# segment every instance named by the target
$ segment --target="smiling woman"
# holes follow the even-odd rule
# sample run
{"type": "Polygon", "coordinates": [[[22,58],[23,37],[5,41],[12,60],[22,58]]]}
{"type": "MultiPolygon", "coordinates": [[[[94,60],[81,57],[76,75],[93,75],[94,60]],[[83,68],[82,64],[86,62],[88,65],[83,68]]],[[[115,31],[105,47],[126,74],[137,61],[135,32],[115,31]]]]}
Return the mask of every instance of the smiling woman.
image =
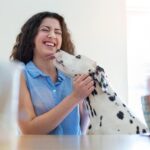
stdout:
{"type": "Polygon", "coordinates": [[[38,30],[37,37],[36,35],[35,42],[35,46],[34,57],[34,61],[36,61],[37,57],[43,57],[43,59],[47,59],[54,58],[54,54],[57,49],[61,49],[60,48],[62,44],[62,32],[61,27],[58,20],[57,20],[53,18],[44,18],[38,30]],[[43,51],[40,50],[43,49],[43,51]]]}
{"type": "MultiPolygon", "coordinates": [[[[38,34],[45,35],[48,41],[49,41],[50,36],[54,36],[59,37],[60,42],[57,48],[60,48],[66,50],[71,54],[74,54],[74,46],[72,42],[70,37],[70,33],[68,31],[65,21],[63,17],[55,13],[47,12],[43,12],[45,13],[40,13],[36,14],[33,16],[22,26],[21,31],[18,35],[16,39],[16,42],[13,48],[12,55],[11,53],[11,58],[16,59],[25,63],[25,64],[31,60],[33,59],[33,53],[35,46],[34,40],[38,37],[35,36],[38,34]],[[50,21],[50,25],[49,23],[50,21]]],[[[55,41],[52,43],[56,46],[57,43],[53,43],[57,41],[55,41]]]]}
{"type": "Polygon", "coordinates": [[[72,42],[65,22],[63,17],[58,14],[50,12],[41,12],[31,17],[23,26],[20,33],[17,37],[11,56],[12,60],[19,60],[25,64],[25,69],[21,76],[21,81],[19,101],[19,106],[18,121],[20,129],[23,134],[54,134],[59,135],[66,134],[81,135],[85,131],[88,124],[88,115],[84,109],[84,98],[88,96],[92,92],[94,88],[92,78],[86,75],[82,75],[73,80],[60,71],[56,69],[52,62],[57,49],[62,49],[67,50],[67,53],[74,54],[74,46],[72,42]]]}

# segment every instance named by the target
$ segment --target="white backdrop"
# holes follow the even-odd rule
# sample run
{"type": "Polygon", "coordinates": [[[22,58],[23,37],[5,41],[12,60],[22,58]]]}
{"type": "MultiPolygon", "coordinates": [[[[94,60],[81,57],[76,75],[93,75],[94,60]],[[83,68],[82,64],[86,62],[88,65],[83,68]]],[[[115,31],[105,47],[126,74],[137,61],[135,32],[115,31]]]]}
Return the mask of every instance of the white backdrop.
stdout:
{"type": "Polygon", "coordinates": [[[19,32],[21,27],[26,20],[32,15],[40,11],[54,11],[59,13],[65,17],[67,23],[71,33],[76,46],[77,52],[81,54],[84,54],[94,59],[103,67],[104,67],[113,86],[116,90],[123,100],[127,100],[127,70],[126,31],[126,25],[125,0],[11,0],[0,0],[0,23],[1,21],[0,30],[0,60],[8,59],[16,37],[19,32]]]}

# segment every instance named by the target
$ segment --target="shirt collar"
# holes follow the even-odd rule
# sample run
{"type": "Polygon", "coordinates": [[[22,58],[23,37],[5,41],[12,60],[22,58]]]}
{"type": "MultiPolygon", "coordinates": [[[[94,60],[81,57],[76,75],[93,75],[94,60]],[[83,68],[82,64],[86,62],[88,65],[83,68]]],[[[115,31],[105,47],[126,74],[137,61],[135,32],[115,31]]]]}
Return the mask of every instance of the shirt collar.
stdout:
{"type": "Polygon", "coordinates": [[[65,79],[65,74],[59,70],[57,68],[57,77],[58,81],[61,81],[65,79]]]}
{"type": "MultiPolygon", "coordinates": [[[[36,78],[40,76],[46,77],[50,77],[48,75],[43,72],[31,61],[27,63],[26,66],[27,70],[31,75],[33,78],[36,78]]],[[[58,81],[61,81],[65,79],[65,74],[62,72],[58,70],[57,71],[57,75],[58,81]]]]}

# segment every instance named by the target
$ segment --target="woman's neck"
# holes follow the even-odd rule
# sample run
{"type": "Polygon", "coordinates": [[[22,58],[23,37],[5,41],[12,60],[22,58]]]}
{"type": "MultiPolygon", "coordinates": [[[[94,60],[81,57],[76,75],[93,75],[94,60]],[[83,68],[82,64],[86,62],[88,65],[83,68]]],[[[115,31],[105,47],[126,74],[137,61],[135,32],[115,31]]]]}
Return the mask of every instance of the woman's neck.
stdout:
{"type": "Polygon", "coordinates": [[[38,58],[38,61],[35,57],[33,60],[33,61],[36,66],[42,71],[46,74],[50,76],[53,82],[56,82],[57,78],[57,74],[56,69],[52,62],[52,60],[39,60],[38,58]]]}

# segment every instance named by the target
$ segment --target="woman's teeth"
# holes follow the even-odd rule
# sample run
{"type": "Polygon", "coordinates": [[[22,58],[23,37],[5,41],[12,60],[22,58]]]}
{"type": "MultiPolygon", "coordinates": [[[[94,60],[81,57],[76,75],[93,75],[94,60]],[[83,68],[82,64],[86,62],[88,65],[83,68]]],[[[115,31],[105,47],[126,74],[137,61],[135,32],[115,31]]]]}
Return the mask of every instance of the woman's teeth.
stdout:
{"type": "Polygon", "coordinates": [[[54,47],[56,45],[53,43],[49,42],[45,42],[46,47],[47,46],[51,46],[54,47]]]}

